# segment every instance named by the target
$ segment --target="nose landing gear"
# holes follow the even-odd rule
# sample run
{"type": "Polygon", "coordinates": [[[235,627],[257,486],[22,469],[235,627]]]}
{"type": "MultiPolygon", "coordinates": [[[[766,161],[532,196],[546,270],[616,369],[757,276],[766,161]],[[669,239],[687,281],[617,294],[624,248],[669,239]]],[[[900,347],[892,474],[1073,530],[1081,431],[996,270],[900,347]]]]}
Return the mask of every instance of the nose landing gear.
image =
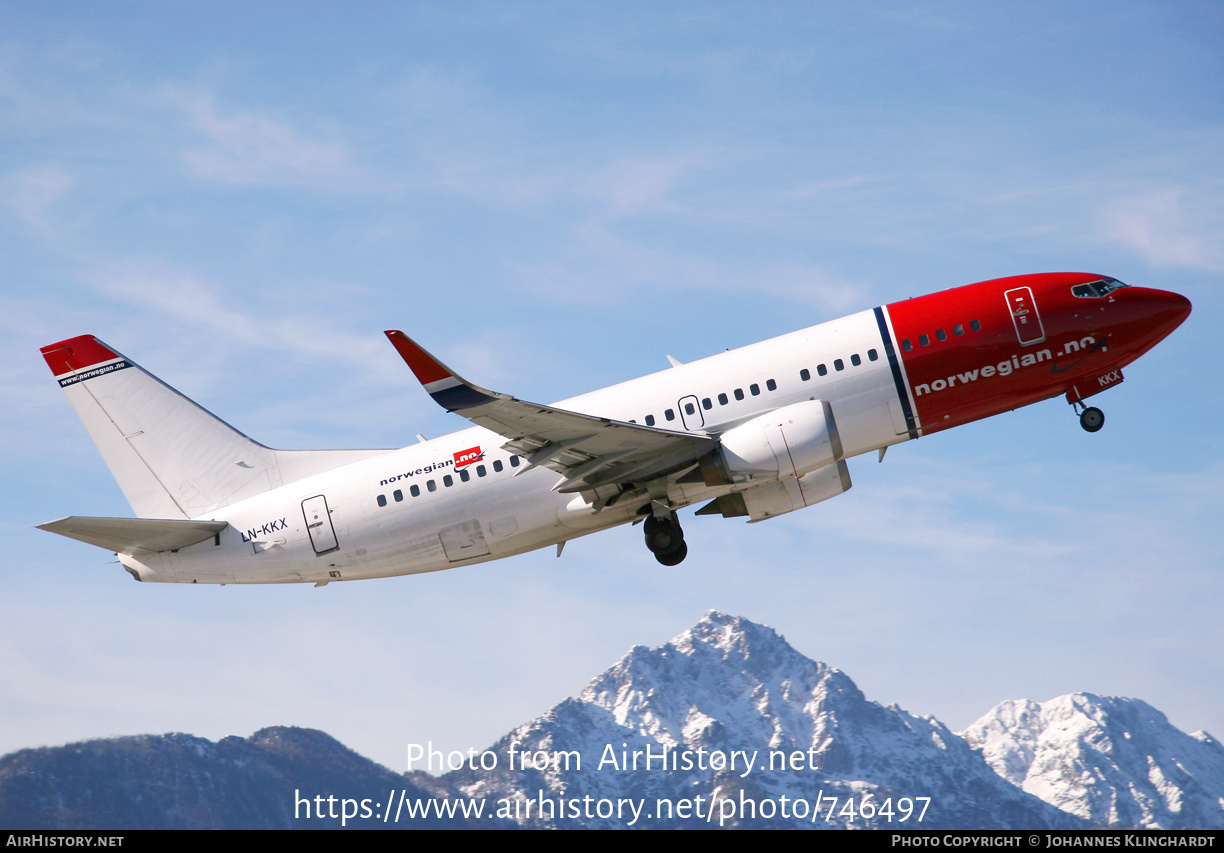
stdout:
{"type": "Polygon", "coordinates": [[[665,517],[651,515],[646,518],[643,525],[646,545],[654,554],[657,561],[666,566],[675,566],[684,560],[688,551],[680,525],[673,512],[665,517]]]}
{"type": "MultiPolygon", "coordinates": [[[[1104,426],[1105,417],[1102,411],[1095,407],[1084,407],[1079,413],[1080,426],[1087,432],[1094,433],[1100,430],[1104,426]]],[[[1075,408],[1079,409],[1082,404],[1077,403],[1075,408]]]]}

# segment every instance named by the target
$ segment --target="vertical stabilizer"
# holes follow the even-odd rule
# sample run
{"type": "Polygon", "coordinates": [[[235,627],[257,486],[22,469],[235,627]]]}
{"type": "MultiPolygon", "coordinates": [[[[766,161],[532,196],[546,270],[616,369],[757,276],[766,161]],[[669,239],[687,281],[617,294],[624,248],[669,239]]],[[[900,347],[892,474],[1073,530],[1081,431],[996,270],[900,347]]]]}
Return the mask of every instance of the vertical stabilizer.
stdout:
{"type": "Polygon", "coordinates": [[[382,450],[309,451],[278,451],[253,441],[94,337],[85,335],[43,347],[42,354],[70,400],[136,514],[143,518],[193,518],[295,480],[386,452],[382,450]]]}
{"type": "Polygon", "coordinates": [[[42,353],[138,517],[152,518],[192,518],[215,508],[267,490],[275,484],[268,477],[276,467],[275,452],[247,438],[94,337],[80,336],[42,348],[42,353]]]}

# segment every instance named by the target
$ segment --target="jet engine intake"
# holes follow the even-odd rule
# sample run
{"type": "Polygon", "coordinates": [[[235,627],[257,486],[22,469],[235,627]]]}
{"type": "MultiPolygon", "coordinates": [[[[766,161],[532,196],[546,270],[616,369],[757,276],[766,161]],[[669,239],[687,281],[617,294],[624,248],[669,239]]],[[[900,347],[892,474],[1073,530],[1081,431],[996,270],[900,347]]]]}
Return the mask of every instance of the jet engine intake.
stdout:
{"type": "Polygon", "coordinates": [[[827,400],[810,400],[787,406],[751,420],[722,434],[719,448],[699,462],[702,481],[708,486],[731,486],[737,491],[752,488],[763,484],[797,478],[841,460],[843,452],[831,406],[827,400]]]}

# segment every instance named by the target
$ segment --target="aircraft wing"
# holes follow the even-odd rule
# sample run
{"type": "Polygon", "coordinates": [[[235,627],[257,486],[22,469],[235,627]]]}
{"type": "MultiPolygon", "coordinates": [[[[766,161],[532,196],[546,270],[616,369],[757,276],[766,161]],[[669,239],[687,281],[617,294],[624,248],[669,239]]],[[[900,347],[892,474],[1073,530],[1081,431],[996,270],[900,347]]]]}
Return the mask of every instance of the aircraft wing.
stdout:
{"type": "Polygon", "coordinates": [[[554,491],[575,492],[607,485],[627,486],[642,483],[681,470],[715,448],[716,438],[705,434],[671,431],[569,411],[526,401],[481,388],[461,378],[400,331],[386,331],[387,336],[429,394],[440,406],[508,439],[502,447],[525,458],[528,466],[519,472],[541,465],[564,475],[554,491]]]}

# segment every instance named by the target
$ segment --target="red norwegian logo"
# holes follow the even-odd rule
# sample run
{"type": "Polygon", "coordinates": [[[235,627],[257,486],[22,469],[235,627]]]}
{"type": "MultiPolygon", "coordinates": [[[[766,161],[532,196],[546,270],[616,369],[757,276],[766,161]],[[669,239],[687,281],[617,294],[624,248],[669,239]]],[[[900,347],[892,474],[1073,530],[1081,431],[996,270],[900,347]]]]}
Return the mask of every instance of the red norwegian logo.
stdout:
{"type": "Polygon", "coordinates": [[[484,456],[479,445],[465,450],[458,451],[453,454],[454,467],[457,469],[462,469],[483,460],[484,456]]]}

